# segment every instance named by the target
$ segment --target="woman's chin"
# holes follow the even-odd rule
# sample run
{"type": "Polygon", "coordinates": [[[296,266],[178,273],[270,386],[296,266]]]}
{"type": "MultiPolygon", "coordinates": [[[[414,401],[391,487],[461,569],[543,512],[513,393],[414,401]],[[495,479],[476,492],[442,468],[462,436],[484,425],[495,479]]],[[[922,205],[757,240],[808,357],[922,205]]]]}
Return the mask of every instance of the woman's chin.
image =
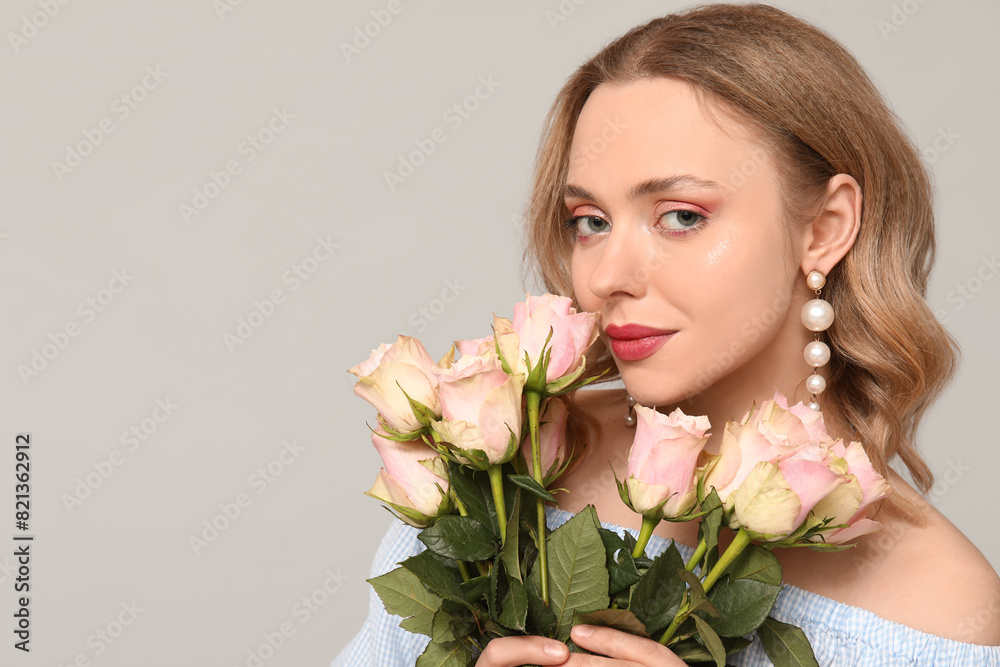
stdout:
{"type": "Polygon", "coordinates": [[[634,399],[637,404],[647,407],[661,409],[666,406],[680,402],[685,399],[685,394],[681,392],[664,391],[662,387],[658,388],[652,387],[639,382],[633,383],[626,381],[625,385],[629,395],[634,399]]]}

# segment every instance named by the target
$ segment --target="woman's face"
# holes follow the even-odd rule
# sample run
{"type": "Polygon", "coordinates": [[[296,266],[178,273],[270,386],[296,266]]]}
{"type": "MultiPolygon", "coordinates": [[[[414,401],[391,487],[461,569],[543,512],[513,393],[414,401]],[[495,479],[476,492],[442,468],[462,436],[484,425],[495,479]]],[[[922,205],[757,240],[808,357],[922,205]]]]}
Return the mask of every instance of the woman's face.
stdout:
{"type": "Polygon", "coordinates": [[[782,226],[777,173],[768,154],[751,139],[747,129],[718,115],[718,121],[705,114],[690,85],[677,79],[660,78],[624,84],[600,84],[587,100],[575,129],[564,201],[574,221],[568,233],[575,237],[571,268],[575,294],[584,310],[601,313],[602,336],[609,341],[625,385],[638,403],[651,406],[731,399],[744,406],[731,418],[739,418],[752,396],[770,398],[777,387],[788,395],[811,372],[800,352],[810,337],[797,316],[802,303],[811,297],[799,268],[799,243],[782,226]],[[639,334],[614,330],[629,323],[677,333],[631,343],[616,342],[608,333],[628,338],[639,334]]]}

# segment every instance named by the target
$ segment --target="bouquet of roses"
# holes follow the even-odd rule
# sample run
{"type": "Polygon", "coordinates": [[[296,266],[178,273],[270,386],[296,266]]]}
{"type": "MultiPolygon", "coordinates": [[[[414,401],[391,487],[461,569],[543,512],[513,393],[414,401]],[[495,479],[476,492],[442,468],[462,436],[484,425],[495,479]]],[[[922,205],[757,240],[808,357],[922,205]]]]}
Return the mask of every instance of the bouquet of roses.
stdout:
{"type": "Polygon", "coordinates": [[[372,440],[385,465],[367,494],[382,501],[407,523],[422,529],[418,537],[427,548],[371,582],[389,612],[403,617],[402,628],[431,637],[417,667],[472,665],[492,638],[519,634],[543,635],[567,642],[574,623],[604,625],[661,641],[688,663],[712,662],[724,666],[726,656],[746,647],[755,632],[775,666],[817,664],[803,631],[768,616],[781,589],[781,567],[772,550],[781,546],[840,551],[852,540],[881,526],[865,517],[868,506],[888,493],[888,484],[873,468],[860,443],[834,440],[827,434],[821,414],[800,403],[790,407],[780,393],[726,426],[718,455],[704,452],[710,426],[707,416],[691,417],[676,409],[669,416],[636,404],[637,427],[624,481],[617,481],[622,500],[642,518],[638,539],[603,528],[592,505],[551,532],[546,525],[544,502],[554,502],[553,484],[575,458],[566,436],[567,409],[560,396],[588,384],[585,351],[597,338],[596,314],[575,312],[569,298],[546,294],[515,305],[513,320],[494,316],[493,336],[458,342],[435,364],[417,339],[401,336],[349,371],[359,378],[354,391],[379,410],[372,440]],[[644,555],[647,543],[659,521],[687,521],[699,519],[699,543],[686,561],[673,543],[653,560],[644,555]],[[727,547],[720,550],[720,533],[728,528],[736,533],[727,547]]]}

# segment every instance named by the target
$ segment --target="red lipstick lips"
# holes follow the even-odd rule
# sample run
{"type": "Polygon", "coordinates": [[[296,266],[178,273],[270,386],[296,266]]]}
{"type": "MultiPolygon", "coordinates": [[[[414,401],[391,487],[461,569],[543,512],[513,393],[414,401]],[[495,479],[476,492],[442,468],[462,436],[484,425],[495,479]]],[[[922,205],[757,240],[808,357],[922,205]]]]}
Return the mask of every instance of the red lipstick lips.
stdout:
{"type": "Polygon", "coordinates": [[[663,330],[636,324],[628,324],[620,326],[610,324],[604,329],[610,339],[610,347],[617,358],[627,361],[634,361],[643,359],[652,355],[669,340],[676,331],[672,330],[663,330]]]}

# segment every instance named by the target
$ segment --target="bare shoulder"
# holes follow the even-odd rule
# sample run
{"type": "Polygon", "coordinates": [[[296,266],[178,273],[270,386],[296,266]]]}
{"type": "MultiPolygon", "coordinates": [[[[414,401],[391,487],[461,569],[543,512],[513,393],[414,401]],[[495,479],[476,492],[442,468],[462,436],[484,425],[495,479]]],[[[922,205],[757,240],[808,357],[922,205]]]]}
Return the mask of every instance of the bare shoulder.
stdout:
{"type": "Polygon", "coordinates": [[[862,606],[887,619],[942,637],[978,645],[1000,645],[1000,579],[984,555],[955,525],[904,482],[896,478],[898,492],[907,494],[924,507],[926,520],[922,526],[900,519],[885,517],[882,535],[874,534],[856,548],[854,561],[862,575],[856,581],[864,587],[862,606]]]}

